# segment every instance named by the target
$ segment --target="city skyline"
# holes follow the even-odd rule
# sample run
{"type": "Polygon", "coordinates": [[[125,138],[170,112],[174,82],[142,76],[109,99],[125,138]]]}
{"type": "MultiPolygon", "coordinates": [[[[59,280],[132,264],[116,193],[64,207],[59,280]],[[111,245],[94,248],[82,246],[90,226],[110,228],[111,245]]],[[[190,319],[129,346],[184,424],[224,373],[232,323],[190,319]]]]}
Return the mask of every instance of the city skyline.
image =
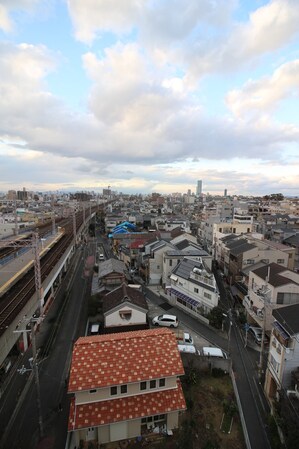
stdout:
{"type": "Polygon", "coordinates": [[[279,192],[286,196],[298,196],[299,176],[299,156],[298,79],[299,3],[294,0],[215,1],[209,0],[166,0],[159,2],[152,0],[130,0],[126,2],[82,0],[55,1],[41,0],[15,0],[0,5],[0,108],[1,112],[0,145],[0,191],[17,190],[49,191],[102,190],[112,185],[112,190],[127,193],[150,193],[195,192],[198,179],[204,180],[203,193],[223,195],[225,190],[231,195],[240,194],[258,196],[279,192]]]}

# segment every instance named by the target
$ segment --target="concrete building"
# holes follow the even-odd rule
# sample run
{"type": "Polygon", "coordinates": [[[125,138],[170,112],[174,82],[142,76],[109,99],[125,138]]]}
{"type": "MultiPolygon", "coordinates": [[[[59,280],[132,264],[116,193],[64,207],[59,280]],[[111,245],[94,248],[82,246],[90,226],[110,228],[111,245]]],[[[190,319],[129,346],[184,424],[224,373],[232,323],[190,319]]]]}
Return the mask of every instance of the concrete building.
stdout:
{"type": "Polygon", "coordinates": [[[196,191],[196,195],[197,197],[201,197],[202,193],[202,180],[198,180],[197,183],[196,191]]]}
{"type": "MultiPolygon", "coordinates": [[[[298,372],[299,360],[299,322],[298,318],[299,314],[299,304],[294,304],[273,311],[273,317],[274,321],[271,334],[270,343],[264,390],[269,401],[272,406],[279,400],[280,396],[283,396],[283,392],[287,393],[288,389],[296,394],[296,390],[292,389],[292,373],[297,370],[298,372]]],[[[297,396],[299,399],[299,390],[297,390],[297,396]]]]}

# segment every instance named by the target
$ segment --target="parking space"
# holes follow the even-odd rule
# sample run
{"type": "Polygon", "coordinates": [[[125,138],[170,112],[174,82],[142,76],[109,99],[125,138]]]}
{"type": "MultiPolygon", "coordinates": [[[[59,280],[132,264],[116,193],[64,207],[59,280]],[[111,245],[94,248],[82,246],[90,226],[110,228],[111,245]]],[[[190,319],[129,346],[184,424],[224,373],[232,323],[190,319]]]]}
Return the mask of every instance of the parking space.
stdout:
{"type": "MultiPolygon", "coordinates": [[[[163,303],[158,306],[154,304],[147,298],[146,298],[149,310],[148,314],[149,320],[151,327],[155,327],[152,324],[152,320],[155,316],[167,313],[167,314],[171,314],[176,315],[176,309],[172,307],[172,305],[166,302],[163,303]]],[[[206,339],[201,335],[197,333],[192,329],[185,324],[182,320],[179,320],[179,324],[178,329],[184,330],[192,335],[196,349],[201,350],[205,346],[216,346],[211,344],[211,342],[206,339]]]]}

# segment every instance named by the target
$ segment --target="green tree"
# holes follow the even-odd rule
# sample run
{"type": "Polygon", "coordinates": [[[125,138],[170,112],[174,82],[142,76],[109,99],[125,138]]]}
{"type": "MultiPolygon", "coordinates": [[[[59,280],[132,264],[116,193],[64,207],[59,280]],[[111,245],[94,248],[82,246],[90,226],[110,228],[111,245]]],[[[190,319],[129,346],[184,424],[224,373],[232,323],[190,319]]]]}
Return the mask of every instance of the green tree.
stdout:
{"type": "Polygon", "coordinates": [[[222,309],[218,306],[215,306],[208,315],[209,323],[209,324],[217,329],[221,329],[222,325],[223,317],[223,313],[222,309]]]}

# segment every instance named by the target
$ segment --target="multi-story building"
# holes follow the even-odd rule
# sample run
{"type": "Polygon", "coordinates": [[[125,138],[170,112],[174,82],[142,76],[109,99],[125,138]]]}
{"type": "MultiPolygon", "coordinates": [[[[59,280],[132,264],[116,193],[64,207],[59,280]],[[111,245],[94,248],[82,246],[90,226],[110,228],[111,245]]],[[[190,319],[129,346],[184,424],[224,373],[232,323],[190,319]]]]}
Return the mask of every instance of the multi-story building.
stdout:
{"type": "Polygon", "coordinates": [[[218,305],[219,297],[219,293],[214,276],[205,264],[202,259],[196,260],[189,258],[184,258],[173,270],[170,276],[168,285],[166,289],[167,297],[168,301],[177,307],[181,308],[189,314],[204,321],[206,320],[205,316],[215,307],[218,305]]]}
{"type": "Polygon", "coordinates": [[[279,400],[280,392],[290,389],[292,390],[292,373],[299,367],[299,322],[298,318],[299,314],[299,304],[295,304],[276,309],[273,312],[274,321],[271,334],[270,344],[264,389],[267,397],[272,406],[275,401],[279,400]]]}
{"type": "Polygon", "coordinates": [[[299,274],[289,270],[285,267],[274,263],[256,269],[249,272],[248,294],[244,299],[244,305],[248,317],[248,321],[263,328],[267,331],[270,331],[273,321],[272,313],[275,309],[279,309],[287,305],[299,303],[299,274]]]}
{"type": "Polygon", "coordinates": [[[99,444],[134,438],[154,430],[168,432],[179,427],[179,413],[186,409],[186,405],[179,377],[185,373],[174,333],[168,329],[154,329],[147,330],[79,338],[76,342],[73,349],[68,391],[72,396],[68,424],[69,440],[69,447],[74,448],[87,441],[99,444]]]}
{"type": "Polygon", "coordinates": [[[266,265],[273,262],[292,270],[294,266],[295,256],[295,248],[290,247],[264,239],[255,238],[253,235],[244,235],[240,236],[231,234],[217,240],[215,247],[215,258],[226,276],[230,277],[232,282],[234,282],[236,277],[248,272],[255,267],[258,263],[266,265]]]}

